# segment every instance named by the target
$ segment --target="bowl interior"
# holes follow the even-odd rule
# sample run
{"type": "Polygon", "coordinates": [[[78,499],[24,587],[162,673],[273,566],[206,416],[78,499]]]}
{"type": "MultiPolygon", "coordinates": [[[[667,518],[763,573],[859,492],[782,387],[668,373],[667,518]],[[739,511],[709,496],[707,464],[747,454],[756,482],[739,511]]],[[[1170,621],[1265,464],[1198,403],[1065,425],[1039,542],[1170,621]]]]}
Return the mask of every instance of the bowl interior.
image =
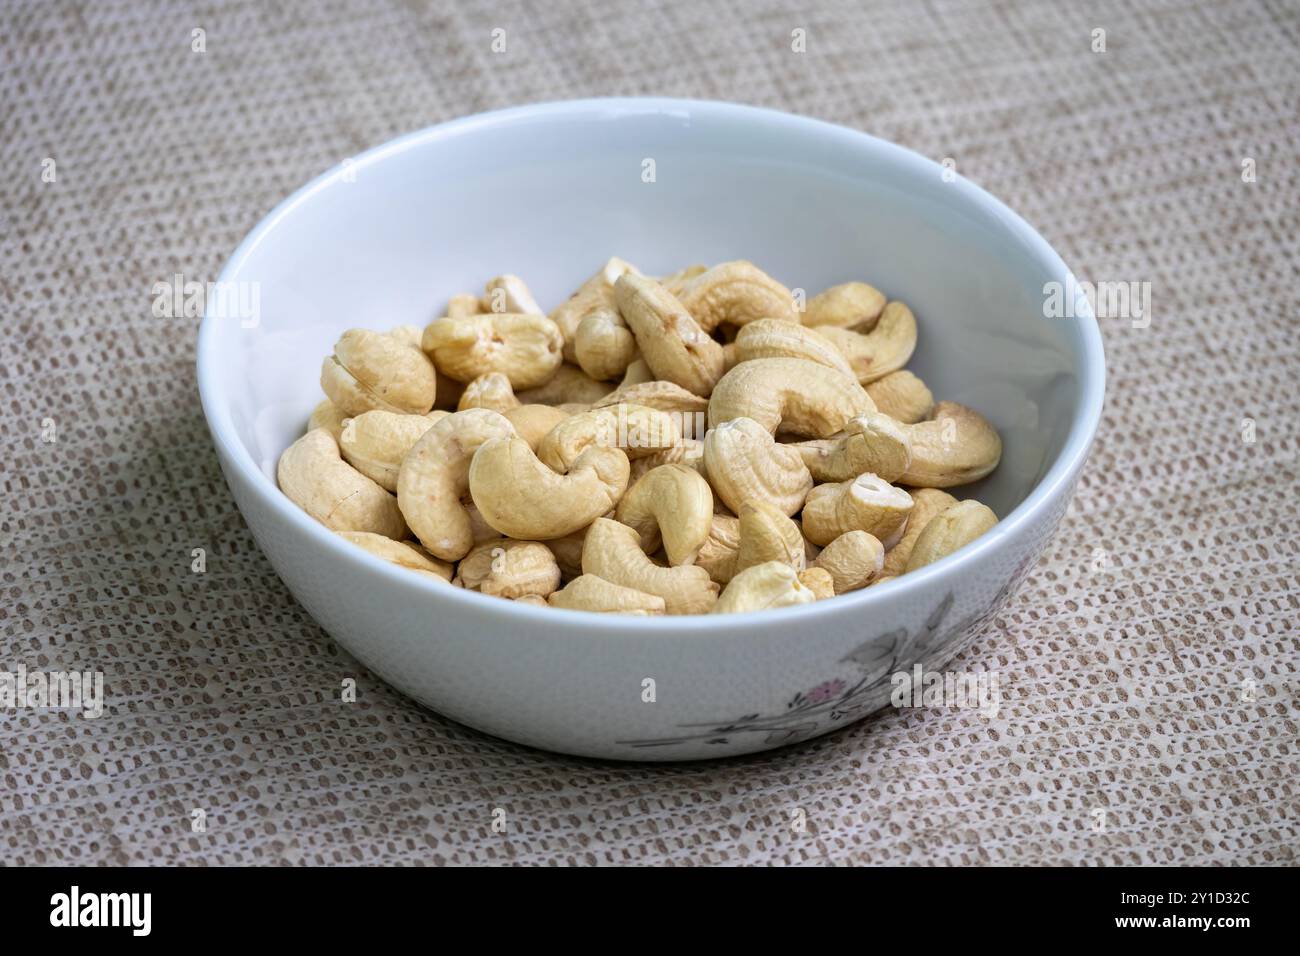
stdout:
{"type": "Polygon", "coordinates": [[[1063,268],[1035,233],[963,179],[945,181],[940,167],[905,150],[845,129],[778,113],[716,104],[649,100],[557,104],[488,114],[408,136],[347,163],[292,197],[236,252],[221,279],[242,284],[243,310],[209,317],[204,329],[205,403],[211,418],[273,483],[277,457],[300,433],[320,393],[319,365],[340,333],[350,327],[384,328],[432,321],[454,292],[480,291],[485,280],[504,271],[521,275],[547,309],[561,301],[610,255],[622,256],[649,273],[668,273],[689,264],[747,258],[808,297],[839,281],[865,280],[913,307],[921,331],[912,367],[938,397],[968,404],[985,414],[1004,436],[1004,461],[992,477],[968,490],[1004,517],[1028,495],[1065,446],[1082,406],[1088,347],[1084,322],[1042,318],[1043,283],[1063,279],[1063,268]]]}

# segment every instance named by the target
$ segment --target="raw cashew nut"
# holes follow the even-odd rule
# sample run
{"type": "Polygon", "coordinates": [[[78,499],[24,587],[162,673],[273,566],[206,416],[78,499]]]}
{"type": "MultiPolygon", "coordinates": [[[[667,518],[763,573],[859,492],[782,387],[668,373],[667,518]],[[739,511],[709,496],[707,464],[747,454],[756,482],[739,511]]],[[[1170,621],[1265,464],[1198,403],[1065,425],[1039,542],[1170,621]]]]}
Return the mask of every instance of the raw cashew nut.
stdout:
{"type": "Polygon", "coordinates": [[[810,567],[797,574],[801,583],[813,593],[816,600],[824,600],[835,596],[834,583],[831,574],[823,568],[817,567],[810,567]]]}
{"type": "Polygon", "coordinates": [[[642,551],[636,530],[613,520],[597,517],[588,532],[583,552],[582,565],[584,575],[594,575],[619,585],[662,597],[668,614],[706,613],[717,600],[718,588],[703,568],[690,565],[663,567],[655,563],[642,551]]]}
{"type": "Polygon", "coordinates": [[[533,404],[515,406],[501,413],[513,425],[518,436],[527,442],[535,452],[542,440],[548,433],[570,416],[568,412],[553,406],[533,404]]]}
{"type": "Polygon", "coordinates": [[[700,396],[708,396],[723,372],[722,346],[701,329],[687,309],[669,292],[653,280],[628,272],[617,280],[615,288],[618,309],[633,332],[642,356],[656,378],[670,381],[700,396]]]}
{"type": "Polygon", "coordinates": [[[628,366],[638,355],[636,338],[616,309],[602,308],[591,312],[583,318],[574,334],[573,350],[578,364],[592,378],[600,380],[610,380],[624,376],[628,366]]]}
{"type": "Polygon", "coordinates": [[[575,532],[558,538],[548,539],[545,542],[555,557],[565,580],[571,580],[582,574],[582,553],[588,528],[582,528],[575,532]]]}
{"type": "Polygon", "coordinates": [[[402,460],[423,434],[448,413],[442,412],[431,412],[426,415],[402,414],[378,410],[373,410],[348,420],[342,429],[338,441],[342,457],[360,472],[378,483],[389,492],[396,492],[398,474],[402,460]]]}
{"type": "Polygon", "coordinates": [[[976,539],[996,525],[998,519],[992,510],[978,501],[969,498],[946,510],[929,521],[918,537],[908,559],[906,571],[911,572],[948,556],[976,539]]]}
{"type": "Polygon", "coordinates": [[[723,585],[734,576],[740,541],[740,521],[735,516],[715,513],[712,520],[709,534],[699,550],[695,564],[705,569],[713,580],[723,585]]]}
{"type": "Polygon", "coordinates": [[[910,491],[914,503],[903,536],[886,552],[881,575],[894,576],[903,574],[916,540],[929,522],[936,516],[957,504],[958,500],[948,493],[939,489],[920,488],[910,491]]]}
{"type": "Polygon", "coordinates": [[[527,389],[543,385],[554,376],[561,363],[563,341],[558,327],[547,316],[518,313],[490,313],[459,318],[446,317],[435,320],[423,331],[422,346],[442,373],[458,381],[468,382],[489,372],[504,372],[513,389],[527,389]]]}
{"type": "Polygon", "coordinates": [[[328,431],[335,440],[339,439],[345,422],[348,418],[328,399],[323,399],[314,409],[309,419],[306,431],[310,432],[317,428],[323,428],[328,431]]]}
{"type": "Polygon", "coordinates": [[[682,306],[707,333],[723,324],[742,326],[761,318],[775,318],[798,323],[798,316],[791,291],[748,261],[739,260],[719,264],[685,282],[678,297],[682,306]]]}
{"type": "Polygon", "coordinates": [[[594,445],[586,448],[573,460],[567,474],[560,474],[543,463],[524,440],[514,437],[486,441],[474,455],[469,470],[470,495],[489,525],[513,539],[540,540],[562,537],[584,527],[613,508],[626,489],[629,478],[628,457],[618,449],[594,445]]]}
{"type": "Polygon", "coordinates": [[[683,415],[703,415],[707,413],[708,399],[694,394],[669,381],[656,380],[628,385],[621,385],[608,395],[593,404],[597,408],[622,402],[635,405],[642,405],[662,411],[683,415]]]}
{"type": "Polygon", "coordinates": [[[878,412],[850,419],[838,437],[795,443],[789,446],[797,450],[816,482],[836,482],[848,480],[865,473],[874,473],[888,482],[897,481],[906,471],[912,460],[908,428],[878,412]]]}
{"type": "Polygon", "coordinates": [[[730,582],[712,609],[715,614],[744,612],[810,603],[816,600],[815,593],[801,582],[797,572],[788,565],[780,562],[768,562],[740,571],[730,582]]]}
{"type": "Polygon", "coordinates": [[[864,474],[850,481],[817,485],[810,494],[802,514],[802,532],[815,544],[824,547],[844,533],[855,530],[866,531],[881,541],[885,547],[890,547],[900,539],[913,504],[909,494],[872,474],[864,474]]]}
{"type": "Polygon", "coordinates": [[[847,361],[828,340],[813,330],[786,320],[765,318],[756,320],[741,329],[734,342],[737,363],[764,358],[801,358],[836,370],[851,378],[856,376],[847,361]]]}
{"type": "Polygon", "coordinates": [[[517,399],[526,404],[562,405],[572,403],[591,404],[611,392],[614,387],[611,383],[596,381],[574,365],[562,364],[548,382],[538,387],[516,392],[517,399]]]}
{"type": "Polygon", "coordinates": [[[682,436],[676,417],[648,407],[625,404],[619,404],[595,409],[572,416],[560,423],[541,440],[537,456],[554,471],[566,473],[580,454],[593,445],[621,449],[630,460],[681,447],[682,436]]]}
{"type": "Polygon", "coordinates": [[[835,594],[845,593],[865,587],[883,568],[885,549],[879,540],[867,532],[854,530],[841,535],[830,542],[820,553],[813,563],[813,567],[823,569],[830,573],[835,594]]]}
{"type": "Polygon", "coordinates": [[[679,295],[686,283],[707,271],[709,267],[702,265],[691,265],[660,279],[660,283],[674,295],[679,295]]]}
{"type": "Polygon", "coordinates": [[[863,386],[880,412],[904,424],[913,424],[929,417],[934,405],[933,395],[923,381],[911,372],[904,369],[889,374],[863,386]]]}
{"type": "Polygon", "coordinates": [[[665,464],[650,470],[628,490],[618,505],[616,516],[618,521],[637,531],[643,552],[652,553],[658,550],[661,540],[670,565],[692,565],[701,546],[708,537],[713,517],[713,496],[708,482],[690,467],[680,464],[665,464]]]}
{"type": "Polygon", "coordinates": [[[724,585],[739,572],[753,566],[771,561],[779,561],[798,571],[805,570],[807,558],[806,544],[799,525],[768,502],[745,505],[739,519],[727,520],[725,516],[715,515],[709,537],[701,548],[696,563],[707,570],[714,581],[724,585]]]}
{"type": "Polygon", "coordinates": [[[769,431],[750,418],[740,417],[721,423],[707,432],[704,441],[704,470],[714,490],[727,508],[738,514],[747,503],[768,502],[789,516],[799,512],[814,483],[797,447],[777,443],[769,431]]]}
{"type": "Polygon", "coordinates": [[[298,439],[282,454],[277,467],[277,480],[282,491],[303,510],[330,529],[339,532],[357,531],[370,532],[397,540],[407,537],[407,529],[396,499],[379,485],[342,460],[337,443],[325,428],[317,428],[298,439]]]}
{"type": "Polygon", "coordinates": [[[538,304],[524,281],[517,276],[507,274],[493,278],[486,284],[484,297],[481,304],[481,311],[495,313],[531,314],[545,316],[545,312],[538,304]]]}
{"type": "Polygon", "coordinates": [[[445,315],[452,318],[459,318],[481,314],[483,311],[481,298],[473,293],[458,293],[449,300],[445,315]]]}
{"type": "Polygon", "coordinates": [[[809,327],[831,327],[867,331],[876,324],[886,304],[886,297],[874,287],[862,282],[850,282],[828,288],[808,301],[802,324],[809,327]]]}
{"type": "Polygon", "coordinates": [[[321,387],[340,412],[349,417],[374,409],[423,415],[433,407],[437,380],[432,364],[423,353],[389,334],[363,329],[349,329],[338,339],[332,354],[323,361],[320,379],[321,387]]]}
{"type": "Polygon", "coordinates": [[[457,409],[461,411],[471,408],[486,408],[503,414],[509,410],[520,406],[520,402],[514,394],[507,376],[500,372],[491,372],[477,377],[467,384],[458,402],[457,409]]]}
{"type": "Polygon", "coordinates": [[[571,297],[551,312],[550,317],[558,326],[564,338],[564,361],[572,363],[577,362],[576,347],[576,333],[583,320],[592,313],[601,310],[617,312],[614,291],[614,286],[619,277],[628,272],[639,274],[632,264],[613,256],[591,277],[580,286],[571,297]]]}
{"type": "Polygon", "coordinates": [[[471,517],[461,501],[467,490],[470,463],[476,451],[488,440],[513,437],[515,433],[509,421],[498,413],[485,409],[470,409],[452,414],[434,424],[414,445],[401,464],[397,484],[397,501],[411,529],[427,550],[441,559],[454,561],[463,557],[475,543],[471,517]]]}
{"type": "Polygon", "coordinates": [[[970,483],[986,476],[994,470],[1000,461],[1002,444],[996,429],[975,410],[952,402],[941,402],[934,407],[932,419],[908,427],[912,454],[911,463],[900,479],[901,483],[921,487],[946,488],[970,483]]]}
{"type": "Polygon", "coordinates": [[[514,599],[529,595],[545,598],[560,586],[561,572],[554,556],[547,546],[542,542],[502,539],[497,541],[489,541],[474,547],[459,564],[459,577],[464,588],[495,596],[514,599]]]}
{"type": "Polygon", "coordinates": [[[421,547],[409,541],[397,541],[369,532],[337,532],[344,538],[378,557],[436,580],[445,583],[450,582],[452,575],[452,566],[448,563],[436,560],[421,547]]]}
{"type": "Polygon", "coordinates": [[[631,386],[656,381],[654,376],[644,358],[638,357],[630,363],[620,383],[619,388],[627,388],[631,386]]]}
{"type": "Polygon", "coordinates": [[[778,427],[795,434],[817,438],[827,438],[840,431],[853,417],[876,411],[875,407],[863,388],[850,377],[804,359],[784,358],[764,358],[739,363],[718,381],[710,398],[709,423],[711,428],[740,417],[751,418],[771,433],[776,433],[778,427]]]}
{"type": "Polygon", "coordinates": [[[629,587],[618,585],[592,574],[583,574],[571,581],[565,588],[550,595],[549,604],[554,607],[610,613],[621,613],[641,616],[665,614],[666,605],[664,598],[629,587]]]}
{"type": "Polygon", "coordinates": [[[908,307],[900,301],[888,303],[871,333],[865,334],[831,326],[822,326],[817,331],[835,346],[849,363],[861,383],[870,383],[902,368],[910,358],[916,346],[917,328],[914,316],[908,307]]]}

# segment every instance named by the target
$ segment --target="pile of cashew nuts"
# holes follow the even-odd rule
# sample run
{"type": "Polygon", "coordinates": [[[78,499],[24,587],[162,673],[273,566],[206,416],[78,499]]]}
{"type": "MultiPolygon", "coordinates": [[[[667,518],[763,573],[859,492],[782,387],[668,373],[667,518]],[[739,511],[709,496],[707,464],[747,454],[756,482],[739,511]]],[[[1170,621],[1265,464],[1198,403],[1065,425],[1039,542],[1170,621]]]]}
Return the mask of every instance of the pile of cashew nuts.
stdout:
{"type": "Polygon", "coordinates": [[[323,363],[320,382],[326,397],[312,413],[307,432],[282,454],[278,485],[307,514],[371,553],[438,582],[520,602],[570,609],[650,615],[742,612],[812,602],[883,583],[940,559],[980,536],[998,521],[989,507],[944,491],[988,476],[1001,459],[1001,439],[989,422],[969,407],[934,400],[925,383],[904,368],[916,346],[917,326],[910,308],[860,281],[831,287],[801,305],[791,291],[746,260],[692,268],[657,280],[614,257],[548,316],[519,277],[503,275],[487,283],[484,295],[458,294],[426,329],[347,330],[323,363]]]}

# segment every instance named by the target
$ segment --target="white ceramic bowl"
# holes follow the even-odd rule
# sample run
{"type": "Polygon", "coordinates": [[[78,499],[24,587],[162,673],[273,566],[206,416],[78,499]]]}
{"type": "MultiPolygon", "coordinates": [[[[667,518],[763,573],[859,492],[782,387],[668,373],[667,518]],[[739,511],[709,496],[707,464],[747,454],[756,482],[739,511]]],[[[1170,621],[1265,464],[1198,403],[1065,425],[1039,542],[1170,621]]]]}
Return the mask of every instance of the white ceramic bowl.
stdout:
{"type": "Polygon", "coordinates": [[[234,253],[219,279],[257,285],[260,320],[255,326],[209,309],[199,332],[198,376],[203,405],[226,479],[254,535],[287,586],[328,633],[382,679],[441,714],[509,740],[579,755],[656,760],[717,757],[761,750],[827,733],[889,703],[891,673],[916,664],[939,669],[992,618],[1035,560],[1066,508],[1099,419],[1105,387],[1100,335],[1084,301],[1073,319],[1044,319],[1044,284],[1067,281],[1067,267],[1037,233],[996,199],[923,157],[865,134],[801,117],[730,104],[660,99],[609,99],[535,105],[475,116],[417,132],[367,152],[303,187],[261,222],[234,253]],[[954,555],[888,585],[805,606],[745,615],[637,619],[531,607],[437,585],[361,551],[315,522],[277,491],[274,466],[320,397],[318,364],[343,329],[428,323],[451,296],[506,270],[523,276],[546,308],[560,301],[613,253],[654,274],[690,264],[749,258],[787,285],[809,291],[860,278],[911,304],[921,329],[913,368],[938,395],[980,409],[1002,433],[1005,455],[995,474],[970,490],[1003,518],[994,530],[954,555]],[[642,179],[653,159],[654,182],[642,179]]]}

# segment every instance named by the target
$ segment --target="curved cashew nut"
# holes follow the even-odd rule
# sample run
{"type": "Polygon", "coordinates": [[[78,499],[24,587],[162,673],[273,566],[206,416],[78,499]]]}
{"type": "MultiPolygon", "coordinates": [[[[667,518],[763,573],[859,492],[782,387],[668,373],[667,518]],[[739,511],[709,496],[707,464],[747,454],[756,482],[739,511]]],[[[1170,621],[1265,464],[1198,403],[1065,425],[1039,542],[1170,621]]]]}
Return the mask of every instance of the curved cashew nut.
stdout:
{"type": "Polygon", "coordinates": [[[628,485],[629,467],[626,455],[618,449],[599,446],[588,447],[573,460],[567,474],[559,474],[538,459],[525,440],[516,437],[488,440],[475,453],[469,469],[469,493],[488,524],[510,538],[530,540],[557,538],[573,533],[614,508],[628,485]]]}
{"type": "Polygon", "coordinates": [[[618,309],[633,332],[642,356],[656,378],[670,381],[700,396],[708,396],[722,374],[723,366],[722,346],[701,329],[687,309],[669,292],[653,280],[627,272],[614,284],[618,309]]]}
{"type": "Polygon", "coordinates": [[[461,411],[471,408],[485,408],[502,413],[522,405],[515,396],[507,376],[500,372],[490,372],[480,376],[467,383],[458,401],[457,410],[461,411]]]}
{"type": "Polygon", "coordinates": [[[918,537],[907,561],[906,571],[911,572],[941,559],[969,544],[996,525],[998,519],[993,511],[978,501],[969,498],[946,510],[928,522],[918,537]]]}
{"type": "Polygon", "coordinates": [[[950,494],[939,489],[919,488],[910,492],[913,499],[913,506],[903,535],[885,554],[881,576],[896,576],[904,573],[916,540],[929,522],[939,514],[958,504],[958,500],[950,494]]]}
{"type": "Polygon", "coordinates": [[[739,572],[753,566],[771,561],[779,561],[800,572],[806,568],[807,553],[805,540],[798,524],[768,502],[744,506],[739,519],[728,519],[724,516],[716,515],[708,538],[701,548],[696,564],[706,569],[714,581],[724,585],[739,572]]]}
{"type": "Polygon", "coordinates": [[[820,553],[813,563],[813,567],[826,570],[831,576],[835,595],[845,593],[865,587],[883,568],[885,549],[879,540],[867,532],[854,530],[839,536],[829,543],[820,553]]]}
{"type": "Polygon", "coordinates": [[[472,548],[458,566],[458,574],[463,588],[495,596],[514,599],[529,595],[545,598],[559,588],[561,572],[553,553],[541,542],[503,539],[483,543],[472,548]]]}
{"type": "Polygon", "coordinates": [[[850,377],[856,377],[848,362],[828,340],[813,330],[786,320],[763,318],[743,327],[734,341],[736,362],[765,358],[801,358],[836,370],[850,377]]]}
{"type": "Polygon", "coordinates": [[[616,516],[618,521],[637,531],[643,551],[650,553],[657,552],[661,539],[670,565],[692,565],[701,546],[708,537],[713,517],[713,496],[708,482],[690,467],[680,464],[665,464],[652,469],[631,486],[618,505],[616,516]]]}
{"type": "Polygon", "coordinates": [[[890,547],[900,539],[913,505],[910,495],[904,490],[894,487],[873,474],[864,474],[850,481],[817,485],[810,494],[802,514],[802,531],[813,544],[824,547],[844,533],[855,530],[866,531],[881,541],[885,547],[890,547]]]}
{"type": "Polygon", "coordinates": [[[917,326],[911,310],[902,302],[894,301],[886,306],[873,330],[865,334],[831,326],[822,326],[816,331],[834,345],[849,363],[860,383],[870,383],[902,368],[910,358],[915,348],[917,339],[917,326]]]}
{"type": "Polygon", "coordinates": [[[654,380],[638,383],[621,385],[608,395],[593,404],[595,408],[622,403],[644,406],[681,415],[702,415],[707,412],[708,399],[694,394],[669,381],[654,380]]]}
{"type": "Polygon", "coordinates": [[[899,480],[911,463],[911,449],[908,429],[887,416],[875,413],[850,419],[838,437],[791,444],[801,457],[816,482],[836,482],[848,480],[865,473],[874,473],[889,483],[899,480]]]}
{"type": "Polygon", "coordinates": [[[816,600],[824,600],[835,596],[834,582],[830,573],[821,567],[810,567],[798,573],[799,581],[814,594],[816,600]]]}
{"type": "Polygon", "coordinates": [[[340,412],[349,417],[376,409],[401,413],[424,414],[432,408],[436,393],[436,377],[432,363],[420,350],[392,335],[365,329],[350,329],[341,336],[335,345],[333,354],[323,360],[320,378],[321,387],[340,412]]]}
{"type": "Polygon", "coordinates": [[[674,273],[660,278],[660,283],[674,295],[680,295],[687,282],[708,270],[707,266],[697,264],[686,267],[674,273]]]}
{"type": "Polygon", "coordinates": [[[711,614],[737,613],[810,603],[816,600],[816,594],[802,583],[797,572],[787,564],[773,561],[757,565],[741,571],[731,580],[713,608],[711,614]]]}
{"type": "Polygon", "coordinates": [[[740,417],[750,418],[773,434],[780,427],[797,434],[817,438],[827,438],[839,431],[854,417],[876,411],[875,407],[863,388],[851,378],[805,359],[783,358],[764,358],[739,363],[718,381],[710,398],[709,423],[711,428],[740,417]]]}
{"type": "Polygon", "coordinates": [[[397,541],[369,532],[337,532],[344,538],[367,551],[383,559],[444,583],[450,582],[452,575],[452,567],[449,563],[436,560],[421,547],[409,541],[397,541]]]}
{"type": "Polygon", "coordinates": [[[810,327],[826,326],[863,331],[869,331],[877,322],[886,303],[886,297],[878,290],[864,282],[850,282],[828,288],[809,300],[803,318],[803,325],[810,327]]]}
{"type": "Polygon", "coordinates": [[[342,457],[356,469],[392,493],[396,491],[398,474],[402,460],[423,434],[448,413],[432,411],[426,415],[403,414],[374,410],[347,420],[340,433],[338,441],[342,457]]]}
{"type": "Polygon", "coordinates": [[[628,272],[639,274],[635,267],[618,257],[611,257],[600,269],[577,289],[571,297],[552,311],[549,316],[558,326],[564,338],[564,361],[571,363],[577,362],[576,347],[576,333],[583,320],[590,314],[599,310],[617,311],[614,292],[614,286],[619,277],[628,272]]]}
{"type": "Polygon", "coordinates": [[[396,499],[379,485],[342,460],[337,443],[327,430],[318,427],[299,438],[282,454],[277,466],[277,481],[282,491],[303,510],[330,529],[341,532],[354,531],[372,532],[397,541],[407,536],[407,528],[396,499]]]}
{"type": "Polygon", "coordinates": [[[789,516],[799,512],[813,484],[813,479],[797,448],[777,443],[769,431],[752,419],[741,417],[724,422],[709,430],[704,438],[704,470],[718,496],[729,509],[738,514],[747,503],[768,502],[789,516]]]}
{"type": "Polygon", "coordinates": [[[911,372],[904,369],[889,374],[863,386],[880,412],[904,424],[914,424],[929,417],[934,406],[933,395],[923,381],[911,372]]]}
{"type": "Polygon", "coordinates": [[[1000,461],[1002,444],[996,429],[981,415],[972,409],[952,402],[941,402],[934,408],[931,420],[908,426],[912,455],[911,463],[900,479],[901,483],[921,487],[945,488],[970,483],[986,476],[994,470],[1000,461]]]}
{"type": "Polygon", "coordinates": [[[577,577],[561,590],[549,595],[549,604],[554,607],[610,613],[620,613],[636,615],[663,615],[667,605],[662,597],[612,583],[592,574],[585,574],[577,577]]]}
{"type": "Polygon", "coordinates": [[[654,563],[641,549],[639,536],[635,530],[614,520],[597,517],[588,532],[583,552],[582,565],[584,575],[594,575],[616,584],[664,598],[667,614],[706,613],[717,600],[718,589],[704,569],[691,565],[663,567],[654,563]]]}
{"type": "Polygon", "coordinates": [[[630,460],[681,447],[681,433],[676,417],[647,407],[622,403],[595,409],[568,417],[544,437],[538,447],[538,457],[554,471],[566,473],[580,454],[593,445],[621,449],[630,460]]]}
{"type": "Polygon", "coordinates": [[[519,437],[526,441],[535,452],[543,438],[558,425],[571,416],[565,410],[552,406],[536,404],[517,405],[501,413],[513,425],[519,437]]]}
{"type": "Polygon", "coordinates": [[[443,560],[455,561],[463,557],[474,544],[474,533],[470,515],[461,501],[468,488],[468,474],[471,460],[480,446],[489,440],[515,436],[513,426],[501,414],[485,409],[470,409],[442,418],[420,438],[403,460],[398,474],[397,501],[411,529],[427,550],[443,560]]]}
{"type": "Polygon", "coordinates": [[[433,321],[423,332],[422,349],[430,356],[440,372],[458,381],[469,382],[486,373],[499,372],[504,373],[513,389],[527,389],[543,385],[554,376],[561,363],[563,341],[559,328],[547,316],[518,313],[489,313],[458,318],[445,317],[433,321]]]}
{"type": "Polygon", "coordinates": [[[486,283],[485,294],[481,304],[481,312],[546,315],[545,311],[539,306],[528,287],[518,276],[507,274],[493,278],[486,283]]]}
{"type": "Polygon", "coordinates": [[[625,375],[628,366],[638,355],[637,343],[634,335],[616,309],[602,308],[591,312],[583,318],[574,334],[573,348],[577,362],[584,371],[594,379],[609,381],[625,375]]]}
{"type": "Polygon", "coordinates": [[[682,284],[679,301],[704,331],[711,332],[721,324],[741,326],[762,318],[774,318],[792,322],[799,322],[791,291],[748,261],[738,260],[716,265],[682,284]]]}
{"type": "Polygon", "coordinates": [[[571,403],[591,404],[609,393],[615,388],[611,383],[594,380],[579,368],[568,364],[562,364],[548,382],[537,387],[516,392],[517,398],[525,404],[561,405],[571,403]]]}

